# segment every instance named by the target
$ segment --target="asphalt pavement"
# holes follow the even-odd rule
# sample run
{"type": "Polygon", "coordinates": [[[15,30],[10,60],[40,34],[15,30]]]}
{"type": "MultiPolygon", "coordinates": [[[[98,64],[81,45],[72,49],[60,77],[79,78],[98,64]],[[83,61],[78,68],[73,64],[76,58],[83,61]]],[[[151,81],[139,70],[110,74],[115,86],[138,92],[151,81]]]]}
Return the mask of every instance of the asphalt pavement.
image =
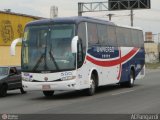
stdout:
{"type": "Polygon", "coordinates": [[[82,92],[84,91],[61,92],[62,91],[56,92],[56,93],[53,97],[49,98],[44,97],[41,91],[31,91],[26,94],[21,94],[19,90],[11,91],[9,91],[7,96],[4,98],[0,98],[0,113],[3,114],[3,113],[10,114],[129,114],[138,113],[136,114],[145,113],[156,113],[160,113],[160,69],[157,70],[146,70],[146,75],[144,79],[138,80],[135,82],[135,86],[132,88],[123,88],[118,85],[109,85],[101,87],[97,90],[97,93],[93,96],[87,96],[82,92]]]}

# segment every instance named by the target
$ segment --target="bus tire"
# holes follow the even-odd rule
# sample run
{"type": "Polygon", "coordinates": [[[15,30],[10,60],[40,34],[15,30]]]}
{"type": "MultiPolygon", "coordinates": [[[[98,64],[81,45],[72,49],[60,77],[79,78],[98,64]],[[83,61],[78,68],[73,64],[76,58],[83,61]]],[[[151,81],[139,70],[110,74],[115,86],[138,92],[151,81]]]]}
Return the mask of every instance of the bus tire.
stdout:
{"type": "Polygon", "coordinates": [[[28,92],[24,91],[24,90],[22,86],[20,89],[21,94],[26,94],[28,92]]]}
{"type": "Polygon", "coordinates": [[[54,93],[54,91],[43,91],[44,96],[47,97],[52,97],[54,93]]]}
{"type": "Polygon", "coordinates": [[[134,86],[135,76],[134,78],[135,75],[133,70],[132,69],[129,76],[129,80],[126,82],[121,82],[120,85],[122,87],[133,87],[134,86]]]}
{"type": "Polygon", "coordinates": [[[5,97],[7,94],[7,84],[6,86],[5,84],[1,86],[0,91],[0,97],[5,97]]]}
{"type": "Polygon", "coordinates": [[[133,73],[136,73],[132,70],[131,70],[129,78],[129,81],[126,83],[127,87],[133,87],[134,86],[135,76],[134,78],[135,74],[133,73]]]}
{"type": "Polygon", "coordinates": [[[96,76],[95,78],[94,74],[91,75],[90,83],[90,87],[87,89],[86,90],[86,94],[89,96],[91,96],[95,94],[96,88],[96,76]]]}

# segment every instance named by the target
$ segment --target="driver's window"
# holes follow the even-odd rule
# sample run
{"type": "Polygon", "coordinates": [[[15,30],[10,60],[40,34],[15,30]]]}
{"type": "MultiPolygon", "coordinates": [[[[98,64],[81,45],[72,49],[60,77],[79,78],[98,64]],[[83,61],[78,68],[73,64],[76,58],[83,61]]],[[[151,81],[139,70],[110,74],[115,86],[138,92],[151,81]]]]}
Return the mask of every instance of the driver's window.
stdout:
{"type": "Polygon", "coordinates": [[[83,61],[82,52],[82,46],[80,42],[78,45],[78,52],[79,62],[82,62],[83,61]]]}
{"type": "Polygon", "coordinates": [[[15,68],[13,67],[14,68],[10,68],[10,74],[17,74],[17,72],[15,68]]]}
{"type": "Polygon", "coordinates": [[[82,66],[83,62],[83,57],[84,59],[83,55],[82,42],[79,38],[78,46],[78,50],[77,57],[78,61],[77,59],[78,64],[78,68],[82,66]]]}
{"type": "MultiPolygon", "coordinates": [[[[86,44],[87,46],[86,39],[86,26],[85,22],[83,22],[79,24],[78,29],[78,36],[79,38],[82,42],[82,50],[85,57],[86,54],[86,44]]],[[[83,59],[84,59],[84,58],[83,57],[83,59]]]]}
{"type": "Polygon", "coordinates": [[[85,60],[86,50],[87,43],[86,40],[86,35],[87,37],[86,32],[86,23],[85,22],[81,22],[78,26],[78,34],[79,40],[77,48],[78,48],[78,56],[77,54],[78,58],[77,56],[78,60],[77,59],[78,63],[78,68],[82,66],[83,64],[84,58],[85,60]]]}

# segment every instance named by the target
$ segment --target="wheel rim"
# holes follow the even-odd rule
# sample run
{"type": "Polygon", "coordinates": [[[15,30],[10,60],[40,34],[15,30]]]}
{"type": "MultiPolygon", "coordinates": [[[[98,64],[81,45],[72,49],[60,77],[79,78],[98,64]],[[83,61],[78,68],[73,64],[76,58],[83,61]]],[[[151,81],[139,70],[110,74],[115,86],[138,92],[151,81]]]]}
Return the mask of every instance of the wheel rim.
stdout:
{"type": "Polygon", "coordinates": [[[134,84],[134,80],[131,76],[131,78],[130,81],[132,86],[134,84]]]}
{"type": "Polygon", "coordinates": [[[91,93],[94,93],[95,91],[95,83],[93,79],[91,79],[90,82],[90,89],[91,93]]]}
{"type": "Polygon", "coordinates": [[[133,74],[131,74],[130,77],[130,83],[132,87],[134,85],[134,81],[133,74]]]}

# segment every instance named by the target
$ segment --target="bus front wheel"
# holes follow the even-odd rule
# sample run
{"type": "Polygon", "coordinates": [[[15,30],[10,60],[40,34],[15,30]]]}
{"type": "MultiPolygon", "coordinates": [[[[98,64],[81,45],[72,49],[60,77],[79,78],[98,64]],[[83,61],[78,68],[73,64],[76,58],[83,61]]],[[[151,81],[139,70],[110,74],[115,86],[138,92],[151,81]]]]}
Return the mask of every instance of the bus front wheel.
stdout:
{"type": "Polygon", "coordinates": [[[24,90],[22,86],[20,89],[21,94],[26,94],[28,92],[24,91],[24,90]]]}
{"type": "Polygon", "coordinates": [[[96,88],[96,79],[94,75],[92,75],[90,81],[90,87],[87,89],[86,90],[87,95],[91,96],[95,94],[96,88]]]}
{"type": "Polygon", "coordinates": [[[54,93],[54,91],[43,91],[44,96],[48,97],[52,97],[54,93]]]}

